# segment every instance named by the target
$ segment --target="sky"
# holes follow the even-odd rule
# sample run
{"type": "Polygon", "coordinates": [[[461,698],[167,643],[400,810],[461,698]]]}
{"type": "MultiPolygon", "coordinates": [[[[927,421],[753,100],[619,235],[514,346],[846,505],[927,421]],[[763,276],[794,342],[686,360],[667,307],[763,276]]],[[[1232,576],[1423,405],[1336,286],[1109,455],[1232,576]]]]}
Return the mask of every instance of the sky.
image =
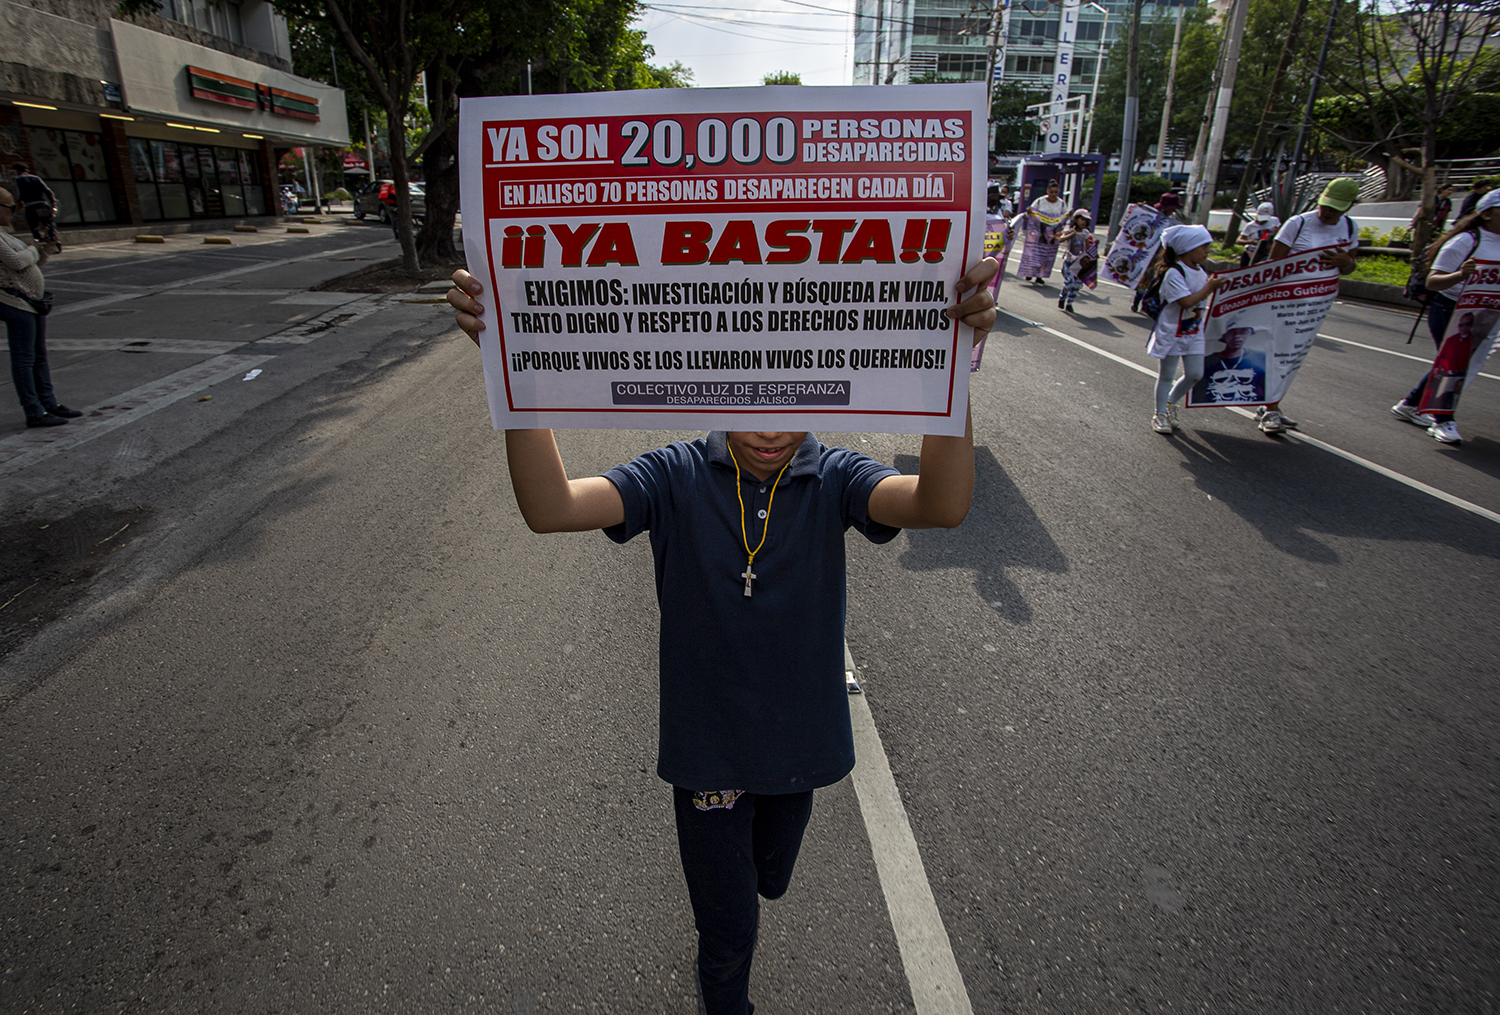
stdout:
{"type": "Polygon", "coordinates": [[[669,65],[677,60],[692,70],[698,87],[727,87],[760,85],[765,74],[779,70],[797,72],[805,85],[849,85],[852,55],[851,18],[854,0],[723,0],[719,3],[684,0],[650,0],[641,4],[642,16],[633,27],[646,29],[648,43],[656,49],[652,64],[669,65]]]}

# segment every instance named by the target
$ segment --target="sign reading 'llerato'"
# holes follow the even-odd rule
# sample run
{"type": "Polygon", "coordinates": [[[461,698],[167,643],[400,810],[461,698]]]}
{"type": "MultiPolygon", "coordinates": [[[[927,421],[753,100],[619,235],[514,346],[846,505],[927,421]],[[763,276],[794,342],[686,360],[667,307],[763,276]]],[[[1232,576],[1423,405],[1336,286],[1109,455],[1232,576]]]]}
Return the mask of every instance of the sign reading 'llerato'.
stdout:
{"type": "Polygon", "coordinates": [[[955,324],[943,311],[957,301],[956,282],[981,254],[985,224],[985,87],[975,84],[894,87],[679,89],[463,100],[460,113],[462,201],[468,268],[486,287],[482,358],[494,427],[761,429],[963,434],[972,330],[955,324]]]}

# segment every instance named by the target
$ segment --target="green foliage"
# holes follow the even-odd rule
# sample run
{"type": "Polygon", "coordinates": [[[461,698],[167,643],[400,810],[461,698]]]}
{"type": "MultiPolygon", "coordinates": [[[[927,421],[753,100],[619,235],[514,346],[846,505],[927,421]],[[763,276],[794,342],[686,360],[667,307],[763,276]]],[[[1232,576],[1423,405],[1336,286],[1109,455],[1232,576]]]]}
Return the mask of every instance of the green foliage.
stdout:
{"type": "MultiPolygon", "coordinates": [[[[1415,106],[1421,101],[1419,85],[1407,84],[1399,91],[1410,94],[1410,99],[1383,95],[1336,95],[1320,98],[1314,105],[1314,120],[1326,136],[1326,143],[1336,152],[1347,155],[1353,161],[1382,160],[1399,149],[1419,147],[1422,142],[1421,123],[1404,114],[1397,106],[1415,106]],[[1377,133],[1377,124],[1387,129],[1377,133]]],[[[1500,91],[1470,93],[1464,103],[1451,110],[1437,123],[1435,156],[1439,159],[1482,158],[1500,151],[1500,91]]]]}
{"type": "Polygon", "coordinates": [[[996,135],[994,151],[1001,153],[1029,152],[1040,133],[1037,124],[1028,118],[1027,109],[1029,105],[1048,100],[1048,92],[1031,90],[1017,81],[1005,80],[996,85],[989,119],[996,125],[996,135]]]}
{"type": "Polygon", "coordinates": [[[1357,257],[1355,270],[1347,277],[1357,280],[1399,286],[1404,286],[1411,272],[1411,265],[1407,259],[1391,255],[1377,254],[1376,255],[1357,257]]]}
{"type": "MultiPolygon", "coordinates": [[[[1131,179],[1130,200],[1136,203],[1154,204],[1167,192],[1174,189],[1174,185],[1166,177],[1150,174],[1134,174],[1131,179]]],[[[1102,179],[1100,209],[1111,209],[1118,184],[1118,173],[1106,173],[1102,179]]],[[[1090,183],[1085,185],[1079,202],[1084,205],[1088,205],[1092,199],[1092,187],[1090,183]]]]}
{"type": "MultiPolygon", "coordinates": [[[[1190,148],[1195,139],[1220,40],[1220,27],[1209,21],[1210,11],[1206,4],[1185,10],[1174,91],[1171,136],[1185,141],[1190,148]]],[[[1144,157],[1159,135],[1176,20],[1163,17],[1142,20],[1139,39],[1138,84],[1137,157],[1144,157]]],[[[1128,63],[1128,26],[1123,26],[1119,40],[1108,49],[1100,85],[1092,138],[1097,151],[1108,154],[1118,152],[1121,146],[1128,63]]],[[[1081,46],[1079,55],[1093,55],[1081,46]]]]}
{"type": "Polygon", "coordinates": [[[349,191],[342,187],[338,187],[326,195],[331,200],[339,202],[346,202],[352,200],[353,196],[349,191]]]}
{"type": "Polygon", "coordinates": [[[803,85],[799,72],[779,70],[766,74],[763,78],[763,85],[803,85]]]}

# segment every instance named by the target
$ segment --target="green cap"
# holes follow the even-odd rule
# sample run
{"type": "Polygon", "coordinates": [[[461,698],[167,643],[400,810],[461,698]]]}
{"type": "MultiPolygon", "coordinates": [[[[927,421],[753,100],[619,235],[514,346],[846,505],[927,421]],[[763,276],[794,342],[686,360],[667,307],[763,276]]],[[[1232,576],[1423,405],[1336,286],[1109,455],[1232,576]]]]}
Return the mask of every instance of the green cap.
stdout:
{"type": "Polygon", "coordinates": [[[1358,181],[1353,178],[1345,177],[1334,179],[1328,183],[1318,200],[1318,204],[1331,207],[1341,212],[1345,212],[1358,200],[1360,187],[1358,181]]]}

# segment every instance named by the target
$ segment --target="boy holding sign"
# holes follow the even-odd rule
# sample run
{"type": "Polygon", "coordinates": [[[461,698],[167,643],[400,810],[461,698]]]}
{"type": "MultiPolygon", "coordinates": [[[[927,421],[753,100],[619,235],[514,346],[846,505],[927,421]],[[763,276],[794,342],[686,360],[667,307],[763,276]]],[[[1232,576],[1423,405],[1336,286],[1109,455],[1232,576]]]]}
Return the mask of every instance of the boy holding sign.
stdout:
{"type": "MultiPolygon", "coordinates": [[[[774,900],[787,889],[817,788],[841,781],[855,763],[842,670],[845,603],[844,532],[853,526],[875,543],[889,542],[903,528],[956,527],[969,511],[974,485],[972,430],[961,437],[924,436],[918,476],[905,476],[852,450],[824,447],[808,432],[717,432],[648,453],[599,477],[568,479],[551,430],[506,430],[507,458],[518,505],[529,527],[538,532],[601,530],[618,543],[649,530],[661,613],[659,776],[672,784],[680,855],[699,934],[698,976],[707,1015],[749,1015],[748,982],[758,923],[758,895],[774,900]]],[[[959,294],[974,292],[946,311],[983,337],[996,316],[988,284],[999,266],[988,257],[957,282],[959,294]]],[[[459,312],[457,322],[476,342],[484,327],[481,283],[460,269],[447,299],[459,312]]]]}

